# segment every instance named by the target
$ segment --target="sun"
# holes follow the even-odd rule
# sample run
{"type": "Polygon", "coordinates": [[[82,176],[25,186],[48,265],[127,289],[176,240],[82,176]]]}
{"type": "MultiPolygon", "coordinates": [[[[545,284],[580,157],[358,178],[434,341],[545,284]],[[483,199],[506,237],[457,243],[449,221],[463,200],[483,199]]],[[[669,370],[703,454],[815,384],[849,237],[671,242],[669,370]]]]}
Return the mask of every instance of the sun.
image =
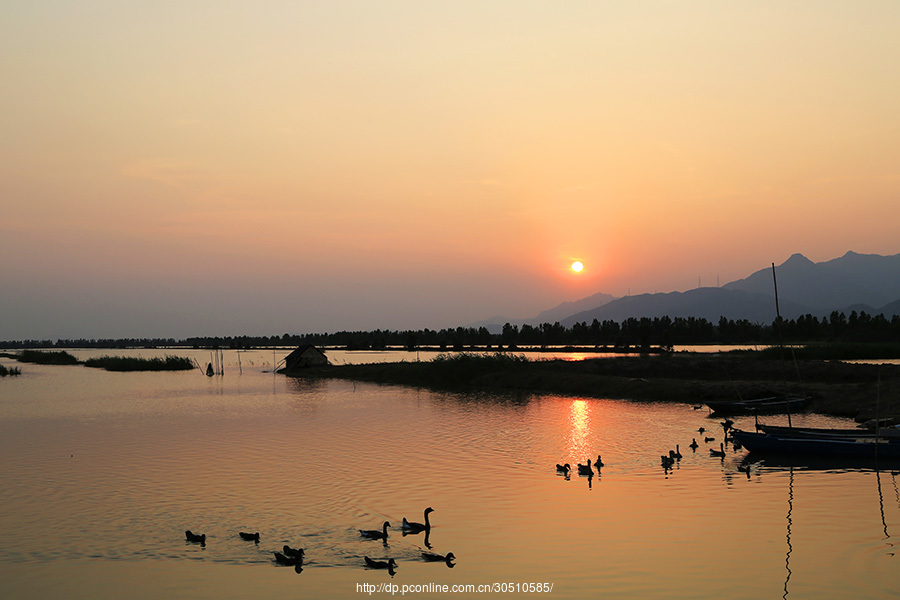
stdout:
{"type": "Polygon", "coordinates": [[[582,271],[584,267],[583,263],[579,261],[574,261],[571,265],[571,270],[576,273],[578,273],[582,271]]]}

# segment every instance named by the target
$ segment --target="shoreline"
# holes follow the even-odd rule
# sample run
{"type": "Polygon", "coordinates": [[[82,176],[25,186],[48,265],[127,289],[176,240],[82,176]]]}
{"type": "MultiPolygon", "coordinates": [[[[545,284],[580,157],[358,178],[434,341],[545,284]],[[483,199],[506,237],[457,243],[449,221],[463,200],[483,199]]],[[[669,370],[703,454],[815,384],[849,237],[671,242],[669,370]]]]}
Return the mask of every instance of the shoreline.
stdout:
{"type": "Polygon", "coordinates": [[[440,391],[555,394],[641,401],[679,402],[696,406],[708,401],[737,400],[787,394],[805,394],[813,398],[807,411],[864,421],[876,418],[899,418],[900,412],[900,366],[888,364],[877,365],[818,360],[785,361],[745,356],[675,353],[662,355],[599,358],[580,361],[517,359],[513,357],[477,357],[470,354],[463,360],[355,364],[298,369],[291,372],[279,371],[287,376],[318,379],[331,378],[427,388],[440,391]]]}

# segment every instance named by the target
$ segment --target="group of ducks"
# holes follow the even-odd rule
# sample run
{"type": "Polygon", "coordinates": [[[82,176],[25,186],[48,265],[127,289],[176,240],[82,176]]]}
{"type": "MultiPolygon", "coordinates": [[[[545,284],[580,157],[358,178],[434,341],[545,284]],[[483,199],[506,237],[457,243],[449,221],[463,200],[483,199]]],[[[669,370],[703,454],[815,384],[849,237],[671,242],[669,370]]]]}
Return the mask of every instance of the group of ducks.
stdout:
{"type": "MultiPolygon", "coordinates": [[[[596,467],[598,476],[600,473],[600,468],[605,466],[599,453],[596,460],[592,465],[591,459],[587,459],[587,464],[577,463],[577,469],[578,475],[583,476],[592,477],[594,473],[593,468],[596,467]]],[[[562,474],[568,479],[571,468],[569,463],[562,464],[556,463],[556,472],[562,474]]]]}
{"type": "MultiPolygon", "coordinates": [[[[275,563],[279,565],[293,566],[298,573],[302,571],[305,551],[301,548],[293,548],[288,545],[284,545],[281,552],[273,551],[275,563]]],[[[401,528],[403,535],[426,533],[426,545],[430,546],[427,542],[427,537],[431,529],[429,514],[435,510],[429,506],[424,512],[424,523],[412,522],[403,517],[401,528]]],[[[394,570],[398,565],[394,557],[384,561],[364,556],[364,562],[366,567],[374,569],[387,569],[393,577],[394,570]]],[[[382,540],[387,547],[388,530],[391,525],[386,520],[380,530],[358,530],[362,538],[370,540],[382,540]]],[[[454,567],[455,555],[451,552],[444,555],[432,552],[422,551],[422,559],[429,562],[445,562],[448,567],[454,567]]],[[[191,530],[186,530],[185,535],[187,542],[199,544],[205,547],[206,543],[206,534],[194,534],[191,530]]],[[[243,541],[251,541],[258,544],[260,540],[260,532],[250,533],[241,531],[238,535],[243,541]]]]}
{"type": "MultiPolygon", "coordinates": [[[[680,450],[680,445],[676,444],[676,448],[669,451],[667,455],[660,455],[661,466],[668,472],[683,456],[680,450]]],[[[596,460],[592,465],[590,458],[586,464],[577,464],[578,475],[592,477],[594,473],[592,467],[596,467],[598,476],[600,472],[600,468],[605,466],[599,453],[596,460]]],[[[740,446],[736,440],[728,438],[728,433],[733,427],[734,422],[730,419],[725,419],[721,424],[724,432],[726,441],[732,441],[736,450],[740,450],[740,446]]],[[[723,441],[718,449],[712,448],[708,449],[711,457],[725,458],[726,454],[723,441]]],[[[568,479],[571,468],[569,463],[562,464],[556,463],[556,472],[562,474],[568,479]]],[[[689,446],[695,453],[699,445],[696,438],[692,438],[692,442],[689,446]]],[[[715,441],[715,437],[705,437],[703,442],[708,443],[715,441]]],[[[701,426],[697,431],[703,435],[707,430],[701,426]]],[[[749,470],[739,469],[747,472],[749,477],[749,470]]]]}
{"type": "MultiPolygon", "coordinates": [[[[416,534],[425,532],[427,546],[427,538],[431,528],[429,514],[435,510],[431,507],[424,509],[424,523],[410,522],[403,516],[401,526],[402,535],[416,534]]],[[[384,545],[387,546],[389,522],[384,520],[381,530],[358,530],[362,538],[373,540],[382,540],[384,545]]],[[[364,560],[367,567],[375,569],[387,569],[392,576],[397,565],[395,559],[391,558],[387,561],[379,561],[364,555],[364,560]]],[[[422,559],[431,562],[445,562],[451,569],[454,565],[455,556],[452,552],[442,555],[437,553],[422,551],[422,559]]]]}

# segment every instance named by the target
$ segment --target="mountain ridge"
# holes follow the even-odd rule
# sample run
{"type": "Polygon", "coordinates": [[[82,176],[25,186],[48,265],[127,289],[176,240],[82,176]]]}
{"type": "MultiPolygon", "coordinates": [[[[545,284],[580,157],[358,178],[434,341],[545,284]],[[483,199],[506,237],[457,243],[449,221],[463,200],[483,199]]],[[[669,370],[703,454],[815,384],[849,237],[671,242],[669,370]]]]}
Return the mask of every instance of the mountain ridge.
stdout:
{"type": "MultiPolygon", "coordinates": [[[[611,320],[620,322],[628,318],[663,317],[704,318],[715,323],[721,318],[767,323],[776,318],[772,266],[758,270],[744,278],[727,283],[720,287],[702,287],[682,292],[668,292],[621,297],[617,298],[601,292],[574,302],[564,302],[530,319],[508,319],[498,322],[496,317],[478,324],[498,331],[507,322],[521,326],[557,322],[566,327],[582,322],[611,320]]],[[[900,315],[900,254],[891,255],[865,254],[849,251],[840,257],[817,263],[796,252],[776,268],[779,308],[782,317],[792,319],[808,314],[822,318],[835,311],[848,314],[853,310],[887,316],[900,315]]]]}

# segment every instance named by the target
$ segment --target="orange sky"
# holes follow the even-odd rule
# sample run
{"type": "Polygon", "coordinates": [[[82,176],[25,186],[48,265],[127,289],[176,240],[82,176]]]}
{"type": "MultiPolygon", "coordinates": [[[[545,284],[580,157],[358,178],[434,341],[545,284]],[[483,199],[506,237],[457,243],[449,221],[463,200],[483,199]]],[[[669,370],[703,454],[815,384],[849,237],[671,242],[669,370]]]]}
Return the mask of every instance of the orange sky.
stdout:
{"type": "Polygon", "coordinates": [[[817,262],[854,252],[899,253],[900,193],[900,4],[893,2],[418,2],[160,2],[151,4],[49,1],[4,7],[0,25],[0,209],[1,339],[262,334],[384,328],[398,329],[465,325],[494,315],[527,318],[557,304],[602,291],[616,295],[680,290],[734,280],[798,252],[817,262]],[[586,265],[577,277],[567,267],[576,258],[586,265]]]}

